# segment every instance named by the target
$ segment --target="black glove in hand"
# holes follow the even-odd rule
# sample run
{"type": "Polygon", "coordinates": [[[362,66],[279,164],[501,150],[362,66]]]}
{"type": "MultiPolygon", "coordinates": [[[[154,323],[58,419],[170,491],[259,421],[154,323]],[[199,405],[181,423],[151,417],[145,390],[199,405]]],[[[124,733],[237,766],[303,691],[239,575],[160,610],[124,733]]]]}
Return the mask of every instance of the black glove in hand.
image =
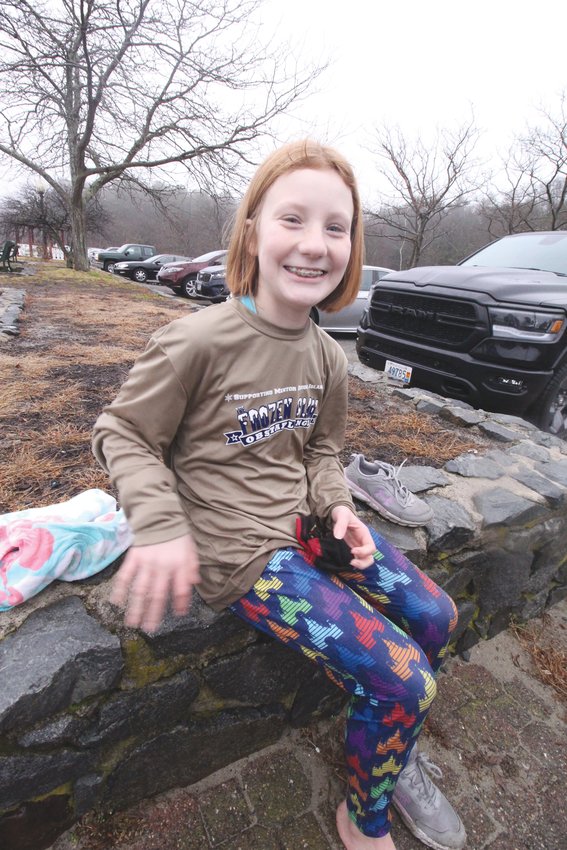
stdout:
{"type": "Polygon", "coordinates": [[[336,573],[351,569],[350,562],[353,557],[349,546],[342,540],[336,539],[331,531],[327,529],[323,520],[313,515],[301,515],[296,518],[296,538],[307,562],[324,571],[336,573]]]}

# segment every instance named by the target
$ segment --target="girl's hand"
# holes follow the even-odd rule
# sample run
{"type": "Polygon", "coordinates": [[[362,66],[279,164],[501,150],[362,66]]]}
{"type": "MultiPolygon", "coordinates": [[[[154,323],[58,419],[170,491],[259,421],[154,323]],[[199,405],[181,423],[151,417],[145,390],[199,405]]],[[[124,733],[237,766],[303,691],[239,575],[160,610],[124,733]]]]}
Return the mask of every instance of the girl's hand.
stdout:
{"type": "Polygon", "coordinates": [[[376,550],[376,546],[367,527],[347,506],[336,506],[330,514],[333,521],[333,534],[336,539],[343,539],[350,548],[353,558],[349,563],[354,567],[360,569],[367,569],[374,561],[373,556],[376,550]]]}
{"type": "Polygon", "coordinates": [[[178,615],[185,614],[188,610],[193,586],[199,582],[199,561],[197,551],[192,537],[188,534],[162,543],[130,548],[126,557],[114,580],[110,600],[113,604],[126,608],[125,624],[130,627],[140,627],[145,631],[151,633],[156,631],[163,617],[168,602],[171,598],[173,612],[178,615]]]}

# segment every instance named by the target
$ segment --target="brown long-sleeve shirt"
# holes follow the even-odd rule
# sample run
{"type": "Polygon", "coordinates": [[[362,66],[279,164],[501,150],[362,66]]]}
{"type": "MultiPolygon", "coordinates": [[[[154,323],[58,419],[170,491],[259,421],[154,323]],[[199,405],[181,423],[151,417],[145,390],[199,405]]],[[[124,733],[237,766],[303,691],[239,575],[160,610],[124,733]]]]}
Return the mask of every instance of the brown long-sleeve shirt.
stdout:
{"type": "Polygon", "coordinates": [[[158,543],[191,533],[196,541],[201,565],[201,582],[197,588],[203,599],[218,611],[242,596],[255,583],[275,549],[295,545],[295,516],[310,512],[326,517],[335,505],[353,506],[338,456],[343,443],[347,406],[347,360],[339,345],[311,322],[303,330],[285,330],[272,325],[234,299],[179,319],[158,331],[135,364],[115,401],[105,409],[95,425],[93,453],[111,476],[135,536],[135,545],[158,543]]]}

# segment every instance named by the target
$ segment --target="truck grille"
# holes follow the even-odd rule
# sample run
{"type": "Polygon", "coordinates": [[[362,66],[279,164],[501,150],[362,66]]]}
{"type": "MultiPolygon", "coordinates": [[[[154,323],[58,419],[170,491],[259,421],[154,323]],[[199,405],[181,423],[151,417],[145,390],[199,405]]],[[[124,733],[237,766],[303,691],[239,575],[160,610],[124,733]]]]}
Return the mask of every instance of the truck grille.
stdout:
{"type": "Polygon", "coordinates": [[[472,302],[460,299],[454,301],[447,298],[426,295],[418,292],[407,293],[388,290],[378,287],[373,292],[370,310],[371,327],[391,335],[423,341],[428,341],[449,347],[469,348],[473,339],[487,334],[489,330],[485,308],[472,302]]]}
{"type": "Polygon", "coordinates": [[[380,354],[386,358],[395,360],[402,363],[411,363],[441,371],[448,375],[455,375],[455,363],[446,357],[440,356],[436,353],[427,351],[423,349],[415,350],[407,345],[398,345],[394,343],[381,340],[379,345],[376,347],[380,354]]]}

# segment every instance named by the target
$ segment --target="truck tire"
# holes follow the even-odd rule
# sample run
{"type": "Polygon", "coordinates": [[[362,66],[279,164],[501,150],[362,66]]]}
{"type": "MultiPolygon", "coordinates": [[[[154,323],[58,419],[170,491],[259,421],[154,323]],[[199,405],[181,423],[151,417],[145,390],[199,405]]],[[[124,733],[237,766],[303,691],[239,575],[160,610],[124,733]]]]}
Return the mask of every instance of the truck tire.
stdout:
{"type": "Polygon", "coordinates": [[[537,405],[539,413],[536,423],[544,430],[564,439],[567,439],[567,362],[558,371],[550,383],[537,405]]]}
{"type": "Polygon", "coordinates": [[[114,268],[116,261],[114,260],[109,260],[104,262],[104,270],[110,273],[114,273],[114,268]]]}

